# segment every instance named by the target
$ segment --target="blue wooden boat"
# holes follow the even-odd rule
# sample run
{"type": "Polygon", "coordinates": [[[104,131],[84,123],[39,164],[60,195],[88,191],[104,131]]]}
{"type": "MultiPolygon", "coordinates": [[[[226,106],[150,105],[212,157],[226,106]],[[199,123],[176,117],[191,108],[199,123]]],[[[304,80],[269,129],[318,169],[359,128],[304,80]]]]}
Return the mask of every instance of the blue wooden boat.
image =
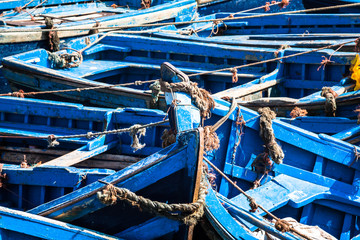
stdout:
{"type": "MultiPolygon", "coordinates": [[[[196,20],[209,20],[209,22],[195,23],[185,27],[168,26],[159,29],[159,32],[150,33],[154,36],[175,39],[232,45],[240,46],[267,47],[278,48],[285,46],[306,48],[316,48],[338,43],[357,38],[356,33],[359,31],[358,14],[328,14],[326,17],[327,21],[324,21],[322,14],[288,14],[255,18],[256,14],[246,13],[236,14],[228,12],[229,13],[219,13],[200,17],[196,20]],[[239,17],[244,19],[231,20],[229,16],[239,17]],[[228,18],[225,22],[221,20],[228,18]]],[[[350,44],[341,49],[341,51],[353,51],[353,45],[350,44]]]]}
{"type": "Polygon", "coordinates": [[[275,71],[261,78],[234,88],[219,92],[213,95],[219,97],[230,97],[238,98],[241,105],[255,109],[262,107],[269,107],[275,110],[279,116],[288,116],[295,106],[306,110],[311,115],[323,115],[356,118],[357,114],[355,110],[359,102],[359,90],[354,91],[356,82],[350,78],[349,68],[356,54],[349,52],[337,52],[333,50],[326,50],[309,54],[288,58],[286,56],[306,51],[306,49],[301,50],[287,49],[283,52],[284,59],[282,59],[275,71]],[[328,97],[326,92],[322,93],[324,87],[331,87],[332,92],[328,97]],[[330,58],[332,62],[323,65],[323,60],[330,58]],[[328,98],[333,98],[334,105],[328,105],[332,103],[328,98]],[[335,107],[332,109],[324,109],[331,106],[335,107]]]}
{"type": "Polygon", "coordinates": [[[191,215],[194,221],[200,216],[196,216],[201,209],[205,192],[204,181],[201,177],[202,170],[200,161],[203,151],[203,131],[199,129],[187,131],[182,131],[199,127],[200,119],[199,110],[191,105],[191,99],[185,93],[181,97],[182,102],[176,110],[177,116],[174,127],[179,134],[177,138],[176,143],[122,170],[64,196],[30,210],[29,213],[40,215],[96,230],[122,238],[129,239],[152,239],[160,237],[175,239],[179,238],[183,239],[192,230],[184,224],[191,215]],[[104,195],[109,194],[109,186],[117,187],[117,192],[120,198],[116,201],[111,203],[103,201],[104,195]],[[128,190],[145,197],[151,199],[151,204],[146,204],[136,200],[128,190]],[[157,209],[151,206],[160,205],[152,200],[163,202],[166,207],[162,206],[157,209]],[[124,188],[128,189],[122,197],[118,191],[125,191],[124,188]],[[180,203],[186,203],[180,208],[176,208],[180,203]],[[172,207],[168,204],[177,203],[172,207]]]}
{"type": "Polygon", "coordinates": [[[53,239],[58,238],[70,240],[76,239],[89,240],[114,240],[118,238],[98,232],[68,224],[58,221],[16,210],[3,207],[0,207],[0,226],[1,230],[0,234],[2,239],[34,240],[37,239],[53,239]]]}
{"type": "MultiPolygon", "coordinates": [[[[338,139],[338,136],[330,136],[326,134],[316,134],[288,124],[276,119],[274,113],[267,108],[259,110],[260,114],[246,108],[237,106],[235,100],[231,104],[219,99],[215,99],[216,104],[211,117],[204,124],[211,127],[217,134],[219,141],[219,149],[207,149],[204,159],[209,165],[208,177],[211,181],[205,201],[205,212],[212,225],[223,239],[257,239],[254,231],[259,228],[280,239],[303,239],[293,232],[299,231],[290,227],[291,232],[280,227],[288,224],[282,220],[275,225],[265,218],[283,219],[288,216],[303,224],[315,225],[338,239],[356,239],[360,233],[359,229],[360,201],[358,196],[359,192],[359,178],[360,164],[357,160],[360,148],[338,139]],[[238,188],[242,189],[248,197],[240,193],[238,188]],[[214,167],[220,169],[218,173],[214,167]]],[[[172,97],[178,100],[178,95],[172,97]]]]}
{"type": "MultiPolygon", "coordinates": [[[[250,63],[274,57],[274,49],[256,49],[244,47],[236,47],[162,39],[149,37],[121,35],[115,34],[104,38],[99,42],[82,52],[83,60],[79,67],[69,68],[60,68],[48,59],[50,55],[45,50],[40,49],[3,59],[3,73],[13,86],[26,91],[39,91],[82,88],[87,87],[97,87],[86,91],[53,92],[52,96],[59,96],[65,99],[98,106],[115,107],[123,106],[167,109],[163,95],[156,100],[159,91],[150,91],[150,85],[154,81],[149,81],[160,77],[160,65],[165,61],[171,62],[182,70],[189,74],[204,74],[191,78],[202,87],[214,93],[254,80],[274,70],[277,63],[271,63],[239,70],[236,75],[237,82],[233,81],[234,73],[229,71],[221,73],[206,73],[206,71],[250,63]],[[108,88],[118,84],[127,85],[108,88]],[[134,85],[136,80],[138,85],[134,85]]],[[[67,43],[68,48],[80,50],[87,46],[86,42],[94,42],[100,35],[94,35],[90,37],[80,38],[67,43]]],[[[61,54],[66,52],[59,52],[55,54],[61,54]]],[[[66,50],[70,53],[74,51],[66,50]]]]}
{"type": "Polygon", "coordinates": [[[143,157],[155,153],[161,149],[161,143],[160,138],[162,133],[169,125],[165,122],[148,129],[146,135],[141,137],[140,144],[145,144],[143,148],[137,149],[132,148],[133,139],[127,134],[116,134],[95,136],[91,137],[81,136],[74,138],[58,139],[59,145],[49,148],[49,136],[55,136],[59,138],[66,135],[83,134],[128,128],[136,124],[142,125],[152,123],[161,122],[165,116],[163,112],[158,110],[136,109],[129,108],[113,110],[112,109],[85,107],[79,104],[65,103],[42,100],[1,97],[0,110],[1,121],[0,125],[1,163],[20,164],[24,159],[24,154],[29,165],[36,165],[40,163],[45,163],[55,166],[70,166],[74,165],[80,167],[121,169],[139,160],[143,157]]]}
{"type": "Polygon", "coordinates": [[[131,1],[109,1],[107,0],[100,2],[95,1],[85,2],[77,0],[54,0],[48,1],[36,0],[34,1],[7,1],[0,3],[0,9],[12,9],[9,11],[5,11],[0,19],[0,44],[1,58],[13,54],[31,50],[40,47],[44,47],[50,50],[57,51],[61,40],[96,32],[108,31],[110,29],[100,29],[90,30],[94,27],[110,27],[137,25],[156,22],[190,20],[196,6],[195,0],[177,0],[168,2],[160,1],[152,2],[146,1],[141,2],[131,1]],[[41,32],[41,30],[54,29],[69,29],[69,31],[47,32],[41,32]],[[18,10],[11,10],[15,8],[16,6],[18,10]],[[29,2],[29,6],[24,4],[29,2]]]}

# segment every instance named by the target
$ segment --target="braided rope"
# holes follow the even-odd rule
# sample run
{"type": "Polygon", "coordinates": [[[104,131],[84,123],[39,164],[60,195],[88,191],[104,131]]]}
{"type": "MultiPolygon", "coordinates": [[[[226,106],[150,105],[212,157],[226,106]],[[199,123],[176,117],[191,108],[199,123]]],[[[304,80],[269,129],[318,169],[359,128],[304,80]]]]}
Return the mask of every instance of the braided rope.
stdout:
{"type": "Polygon", "coordinates": [[[326,98],[325,105],[325,110],[326,116],[330,116],[334,118],[337,107],[335,98],[339,95],[330,87],[323,87],[321,92],[321,96],[326,98]]]}
{"type": "Polygon", "coordinates": [[[260,136],[263,140],[265,144],[267,150],[272,160],[278,164],[281,164],[284,157],[284,154],[281,148],[277,143],[275,139],[274,133],[272,127],[272,119],[276,119],[276,115],[269,107],[265,107],[263,108],[259,108],[258,111],[261,116],[260,117],[260,136]]]}
{"type": "MultiPolygon", "coordinates": [[[[181,203],[169,204],[164,202],[154,201],[150,199],[140,196],[126,188],[120,188],[110,184],[107,185],[106,188],[96,194],[98,198],[103,204],[112,205],[116,204],[118,200],[127,202],[130,205],[138,208],[141,210],[145,210],[153,214],[158,215],[164,216],[169,218],[181,221],[187,225],[196,225],[199,220],[200,220],[204,213],[204,208],[206,192],[206,188],[205,173],[203,173],[201,177],[200,187],[197,201],[193,203],[181,203]]],[[[107,183],[100,180],[98,181],[107,184],[107,183]]]]}

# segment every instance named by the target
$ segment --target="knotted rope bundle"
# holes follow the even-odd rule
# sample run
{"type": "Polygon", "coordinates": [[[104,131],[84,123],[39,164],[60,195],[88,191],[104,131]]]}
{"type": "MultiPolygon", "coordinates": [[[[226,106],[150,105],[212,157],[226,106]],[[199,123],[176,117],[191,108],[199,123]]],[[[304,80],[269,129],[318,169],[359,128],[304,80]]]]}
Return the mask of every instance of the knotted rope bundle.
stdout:
{"type": "Polygon", "coordinates": [[[326,98],[325,106],[325,110],[326,116],[330,116],[334,117],[337,108],[335,99],[338,95],[336,92],[329,87],[323,87],[321,92],[321,96],[326,98]]]}
{"type": "Polygon", "coordinates": [[[292,119],[302,116],[306,116],[308,113],[306,109],[302,109],[298,107],[295,107],[290,113],[290,115],[292,119]]]}
{"type": "Polygon", "coordinates": [[[67,53],[59,54],[48,52],[48,60],[54,64],[56,68],[72,68],[80,66],[83,60],[82,54],[78,51],[73,49],[70,49],[74,51],[73,53],[67,53]]]}
{"type": "Polygon", "coordinates": [[[281,164],[284,157],[284,154],[281,148],[277,143],[275,139],[274,133],[272,127],[272,120],[276,118],[276,114],[268,107],[263,107],[265,108],[259,108],[258,111],[261,116],[260,117],[260,136],[263,140],[265,144],[267,151],[274,162],[278,164],[281,164]]]}
{"type": "Polygon", "coordinates": [[[184,92],[190,94],[193,103],[200,109],[201,115],[204,118],[209,118],[210,116],[211,108],[212,110],[215,106],[215,102],[208,91],[204,89],[198,88],[197,83],[191,82],[186,82],[170,83],[160,80],[161,91],[166,92],[184,92]]]}
{"type": "Polygon", "coordinates": [[[165,129],[161,137],[162,143],[162,148],[165,148],[170,145],[176,142],[176,134],[174,130],[170,129],[171,130],[165,129]]]}
{"type": "Polygon", "coordinates": [[[125,188],[120,188],[110,184],[107,185],[106,188],[98,192],[97,195],[98,199],[103,203],[107,205],[113,205],[117,203],[117,200],[125,201],[132,206],[136,207],[142,210],[145,210],[153,214],[158,215],[164,216],[169,218],[182,221],[185,225],[196,225],[199,220],[200,220],[204,213],[204,206],[206,193],[206,189],[205,174],[202,174],[199,193],[197,202],[191,203],[186,203],[170,204],[162,202],[154,201],[144,197],[140,196],[129,190],[125,188]]]}
{"type": "Polygon", "coordinates": [[[146,145],[145,143],[143,144],[140,143],[139,138],[146,135],[146,128],[139,128],[143,125],[137,124],[136,124],[132,126],[131,125],[129,134],[132,138],[132,142],[131,147],[132,147],[134,152],[141,149],[145,147],[146,145]]]}

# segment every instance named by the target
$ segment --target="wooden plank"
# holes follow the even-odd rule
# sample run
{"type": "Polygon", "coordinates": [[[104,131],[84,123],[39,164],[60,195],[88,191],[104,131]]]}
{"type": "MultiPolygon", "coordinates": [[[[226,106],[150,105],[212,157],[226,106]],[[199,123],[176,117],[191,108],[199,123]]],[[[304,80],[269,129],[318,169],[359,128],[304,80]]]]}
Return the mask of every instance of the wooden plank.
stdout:
{"type": "Polygon", "coordinates": [[[251,86],[247,88],[238,88],[228,89],[224,91],[219,92],[213,95],[213,96],[221,98],[223,97],[238,98],[243,97],[248,95],[253,94],[257,92],[265,90],[271,87],[275,86],[280,83],[281,83],[283,79],[275,79],[277,80],[273,80],[251,86]]]}
{"type": "Polygon", "coordinates": [[[77,163],[79,163],[101,153],[102,153],[114,147],[120,143],[116,140],[105,145],[102,145],[89,151],[87,146],[84,146],[78,149],[67,154],[41,165],[58,166],[71,166],[77,163]]]}

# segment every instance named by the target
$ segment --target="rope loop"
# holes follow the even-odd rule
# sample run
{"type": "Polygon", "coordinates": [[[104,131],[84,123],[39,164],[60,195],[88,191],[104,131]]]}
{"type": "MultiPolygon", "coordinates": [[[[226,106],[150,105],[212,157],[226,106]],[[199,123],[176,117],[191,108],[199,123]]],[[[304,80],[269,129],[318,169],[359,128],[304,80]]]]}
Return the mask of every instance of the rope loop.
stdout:
{"type": "Polygon", "coordinates": [[[146,128],[141,128],[140,130],[141,125],[137,124],[136,124],[132,126],[131,125],[129,134],[132,138],[132,142],[131,147],[133,148],[133,152],[134,152],[143,148],[147,145],[145,143],[141,145],[139,138],[140,138],[146,134],[146,128]]]}
{"type": "Polygon", "coordinates": [[[317,69],[318,72],[321,68],[322,66],[324,71],[326,66],[326,65],[332,63],[334,63],[334,61],[329,60],[331,59],[331,55],[329,59],[325,56],[322,56],[323,59],[322,60],[319,67],[317,69]]]}
{"type": "Polygon", "coordinates": [[[294,119],[301,116],[306,116],[308,113],[306,109],[302,109],[298,107],[295,107],[290,113],[291,118],[294,119]]]}
{"type": "Polygon", "coordinates": [[[254,198],[249,197],[248,199],[250,208],[252,209],[248,210],[253,213],[255,213],[259,207],[259,206],[256,202],[254,198]]]}

